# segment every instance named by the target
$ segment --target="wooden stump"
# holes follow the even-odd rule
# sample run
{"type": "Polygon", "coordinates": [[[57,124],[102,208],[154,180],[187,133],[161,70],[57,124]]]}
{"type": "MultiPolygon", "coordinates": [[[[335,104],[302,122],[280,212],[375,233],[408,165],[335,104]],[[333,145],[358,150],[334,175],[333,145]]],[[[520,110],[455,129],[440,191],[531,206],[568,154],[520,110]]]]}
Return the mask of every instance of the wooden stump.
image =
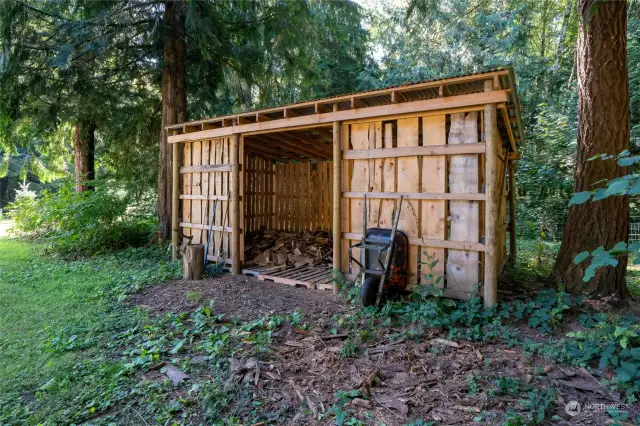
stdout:
{"type": "Polygon", "coordinates": [[[204,273],[204,264],[205,246],[201,244],[194,245],[188,245],[184,253],[183,260],[184,267],[183,278],[185,280],[202,280],[204,273]]]}

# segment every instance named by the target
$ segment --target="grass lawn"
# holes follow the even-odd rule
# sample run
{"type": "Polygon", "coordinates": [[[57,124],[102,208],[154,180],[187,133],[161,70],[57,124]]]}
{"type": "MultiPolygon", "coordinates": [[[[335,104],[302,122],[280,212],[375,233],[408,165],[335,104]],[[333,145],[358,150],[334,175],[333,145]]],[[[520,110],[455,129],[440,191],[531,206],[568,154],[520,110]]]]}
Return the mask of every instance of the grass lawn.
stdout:
{"type": "MultiPolygon", "coordinates": [[[[151,318],[144,312],[121,303],[130,293],[180,275],[180,263],[169,261],[165,249],[135,249],[69,262],[38,254],[38,246],[24,241],[0,237],[0,354],[0,425],[78,424],[199,424],[228,425],[268,423],[302,424],[341,419],[348,425],[392,424],[381,419],[396,417],[388,408],[374,407],[375,417],[345,404],[353,398],[367,396],[360,393],[361,379],[349,382],[355,364],[407,362],[408,357],[372,359],[366,349],[402,342],[421,354],[408,362],[432,359],[426,364],[443,373],[455,358],[467,363],[456,389],[474,405],[492,402],[480,412],[459,414],[465,419],[494,424],[535,424],[540,415],[544,422],[564,413],[563,407],[554,402],[559,391],[567,401],[575,397],[546,376],[548,362],[578,367],[602,364],[617,374],[610,385],[625,393],[631,408],[625,415],[635,419],[640,413],[640,348],[640,329],[635,319],[593,315],[567,295],[548,292],[534,299],[502,304],[488,318],[479,299],[459,303],[437,297],[389,302],[381,311],[356,309],[307,321],[303,313],[295,312],[246,320],[229,319],[215,312],[215,305],[205,301],[195,312],[173,313],[151,318]],[[310,411],[309,399],[299,402],[300,375],[323,367],[312,382],[324,404],[320,413],[310,411]],[[432,334],[461,342],[473,342],[475,348],[491,356],[478,363],[477,355],[459,357],[458,349],[430,348],[432,334]],[[537,361],[533,383],[502,377],[507,371],[491,364],[491,358],[502,356],[517,360],[509,374],[517,378],[531,371],[529,363],[537,361]],[[231,364],[234,359],[241,364],[255,358],[272,374],[247,373],[250,380],[240,380],[231,364]],[[586,332],[570,338],[562,337],[567,317],[577,322],[578,314],[586,332]],[[187,381],[172,383],[165,367],[175,368],[191,377],[187,381]],[[544,333],[540,341],[531,341],[513,325],[524,322],[530,333],[544,333]],[[330,334],[342,335],[342,339],[319,339],[330,334]],[[559,340],[548,340],[550,332],[558,332],[559,340]],[[292,396],[288,401],[273,398],[284,394],[292,396]],[[518,398],[528,398],[524,408],[518,398]]],[[[547,275],[558,244],[521,241],[519,273],[528,279],[547,275]]],[[[403,424],[433,424],[422,419],[433,402],[428,391],[403,424]]],[[[417,363],[408,370],[419,371],[417,363]]],[[[369,370],[359,372],[368,377],[369,370]]]]}
{"type": "Polygon", "coordinates": [[[9,410],[21,410],[25,403],[32,402],[31,409],[36,409],[29,423],[47,420],[50,424],[69,418],[67,410],[85,409],[83,395],[98,394],[104,390],[102,386],[112,382],[119,360],[102,349],[115,331],[132,327],[145,318],[138,310],[126,310],[111,300],[129,289],[164,280],[176,274],[176,267],[160,260],[160,252],[149,258],[147,250],[143,258],[136,257],[136,251],[81,261],[67,262],[39,256],[34,245],[17,239],[0,238],[0,298],[2,305],[0,312],[0,351],[3,361],[0,365],[0,425],[5,414],[9,418],[9,410]],[[56,393],[40,392],[55,387],[56,393]]]}

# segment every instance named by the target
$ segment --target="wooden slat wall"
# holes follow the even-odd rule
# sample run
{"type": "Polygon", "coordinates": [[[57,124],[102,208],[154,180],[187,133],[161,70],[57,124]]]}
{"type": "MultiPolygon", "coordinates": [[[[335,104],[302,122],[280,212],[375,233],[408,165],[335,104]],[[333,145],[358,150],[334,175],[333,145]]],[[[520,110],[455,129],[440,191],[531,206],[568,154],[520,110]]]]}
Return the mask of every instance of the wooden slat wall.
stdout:
{"type": "Polygon", "coordinates": [[[272,186],[275,195],[274,200],[268,207],[272,220],[270,228],[294,232],[321,230],[330,230],[332,223],[331,217],[332,207],[331,191],[333,179],[331,162],[320,162],[314,163],[308,162],[306,163],[294,163],[278,164],[274,166],[272,186]]]}
{"type": "Polygon", "coordinates": [[[245,156],[245,161],[246,167],[244,171],[245,182],[244,203],[244,224],[246,232],[251,232],[262,228],[267,229],[272,229],[275,224],[275,215],[274,200],[278,200],[275,196],[274,185],[277,180],[275,172],[275,167],[272,160],[263,157],[253,153],[245,156]]]}
{"type": "MultiPolygon", "coordinates": [[[[466,201],[464,194],[482,193],[483,175],[479,169],[483,162],[484,154],[457,154],[455,155],[417,156],[343,160],[343,192],[360,193],[457,193],[463,195],[454,200],[432,200],[404,199],[398,227],[411,239],[409,254],[410,285],[433,284],[437,277],[442,277],[438,284],[448,297],[467,298],[482,278],[481,257],[477,251],[419,245],[419,241],[452,241],[472,243],[481,248],[482,237],[480,215],[481,197],[466,201]],[[427,279],[429,273],[433,274],[433,278],[427,279]]],[[[428,115],[421,117],[343,125],[343,151],[388,148],[403,148],[450,145],[481,142],[480,129],[481,119],[475,111],[466,114],[428,115]]],[[[342,223],[344,237],[342,247],[342,272],[348,272],[348,248],[362,232],[362,210],[363,198],[343,198],[342,223]]],[[[398,198],[376,198],[368,198],[368,227],[391,228],[398,198]]],[[[359,272],[353,264],[352,274],[359,272]]],[[[360,256],[354,251],[354,258],[360,256]]]]}
{"type": "MultiPolygon", "coordinates": [[[[182,216],[180,224],[184,235],[193,237],[192,244],[206,244],[209,239],[209,227],[213,218],[214,229],[211,236],[208,256],[214,257],[220,254],[224,257],[226,263],[230,263],[230,219],[228,209],[228,193],[230,189],[230,171],[215,171],[213,172],[182,172],[182,191],[180,195],[182,206],[182,216]],[[214,202],[213,197],[218,199],[214,218],[213,216],[214,202]]],[[[184,166],[218,165],[230,164],[230,138],[216,139],[192,142],[184,144],[184,166]]]]}

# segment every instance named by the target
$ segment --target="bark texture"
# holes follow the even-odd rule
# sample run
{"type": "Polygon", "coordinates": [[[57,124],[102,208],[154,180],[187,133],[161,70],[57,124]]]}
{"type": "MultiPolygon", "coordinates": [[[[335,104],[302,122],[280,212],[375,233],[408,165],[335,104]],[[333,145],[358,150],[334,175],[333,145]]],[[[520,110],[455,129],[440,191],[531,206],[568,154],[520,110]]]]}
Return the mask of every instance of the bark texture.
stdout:
{"type": "Polygon", "coordinates": [[[185,45],[185,3],[181,0],[165,2],[164,23],[164,47],[162,85],[162,118],[159,155],[158,194],[157,206],[160,238],[169,240],[171,232],[172,160],[172,149],[168,144],[166,126],[187,121],[186,108],[185,45]]]}
{"type": "Polygon", "coordinates": [[[90,121],[81,121],[76,124],[74,135],[74,156],[75,176],[76,192],[83,192],[94,188],[85,182],[95,180],[95,125],[90,121]]]}
{"type": "MultiPolygon", "coordinates": [[[[580,28],[578,42],[578,74],[579,92],[578,143],[574,187],[574,192],[593,190],[598,186],[596,182],[625,175],[627,170],[618,166],[615,161],[587,161],[592,156],[603,153],[616,154],[629,148],[630,127],[628,81],[626,51],[626,29],[627,1],[608,1],[580,0],[580,28]]],[[[626,258],[621,258],[617,268],[602,268],[590,282],[586,283],[582,280],[588,261],[575,265],[572,259],[580,252],[603,246],[608,249],[620,241],[628,241],[629,198],[616,196],[571,207],[564,229],[562,244],[551,276],[557,284],[563,283],[569,291],[625,299],[628,295],[624,276],[627,262],[626,258]]]]}

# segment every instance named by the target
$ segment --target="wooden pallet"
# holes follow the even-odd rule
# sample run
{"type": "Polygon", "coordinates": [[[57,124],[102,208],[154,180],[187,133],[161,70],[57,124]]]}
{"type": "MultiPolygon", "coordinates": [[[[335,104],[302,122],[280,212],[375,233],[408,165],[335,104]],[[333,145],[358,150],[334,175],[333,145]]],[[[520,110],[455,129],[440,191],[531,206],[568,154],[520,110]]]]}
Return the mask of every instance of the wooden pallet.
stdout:
{"type": "Polygon", "coordinates": [[[319,267],[301,266],[275,271],[270,271],[262,273],[258,275],[258,280],[267,280],[283,284],[294,286],[303,286],[310,289],[327,290],[332,289],[333,272],[331,267],[319,267]]]}
{"type": "Polygon", "coordinates": [[[285,265],[275,266],[274,265],[258,266],[259,265],[250,266],[249,265],[242,269],[242,273],[245,275],[253,276],[257,278],[262,274],[270,273],[274,273],[288,268],[290,267],[285,265]]]}

